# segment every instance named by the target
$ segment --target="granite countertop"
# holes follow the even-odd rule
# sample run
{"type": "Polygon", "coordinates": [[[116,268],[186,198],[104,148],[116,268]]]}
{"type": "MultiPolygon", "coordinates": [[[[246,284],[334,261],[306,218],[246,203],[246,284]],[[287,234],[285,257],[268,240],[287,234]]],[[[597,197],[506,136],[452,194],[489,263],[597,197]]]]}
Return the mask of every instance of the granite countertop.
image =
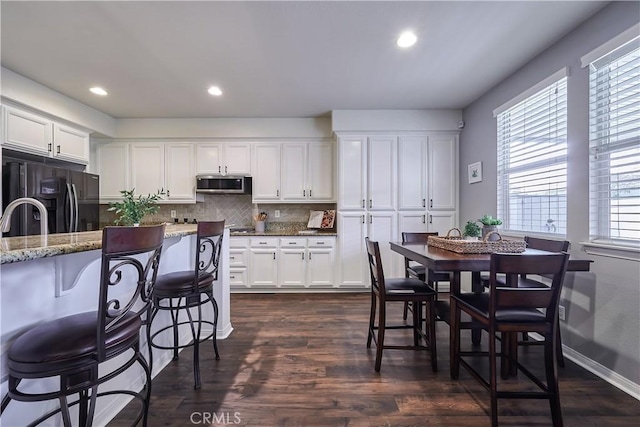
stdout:
{"type": "MultiPolygon", "coordinates": [[[[91,231],[87,232],[48,234],[47,236],[29,236],[0,238],[0,264],[5,264],[65,254],[101,249],[102,239],[102,231],[91,231]]],[[[165,230],[165,238],[180,237],[197,233],[197,224],[167,224],[165,230]]]]}
{"type": "Polygon", "coordinates": [[[335,229],[313,230],[307,229],[307,223],[291,222],[270,222],[266,224],[266,228],[264,232],[256,232],[253,226],[249,225],[244,225],[240,226],[235,224],[230,227],[230,235],[235,237],[244,236],[262,236],[285,237],[299,236],[304,237],[312,237],[335,236],[337,235],[335,229]]]}
{"type": "Polygon", "coordinates": [[[229,235],[233,237],[250,236],[257,236],[290,237],[316,237],[333,236],[337,236],[337,233],[335,231],[312,233],[313,234],[302,233],[295,231],[276,231],[254,232],[256,231],[241,232],[231,231],[229,235]]]}

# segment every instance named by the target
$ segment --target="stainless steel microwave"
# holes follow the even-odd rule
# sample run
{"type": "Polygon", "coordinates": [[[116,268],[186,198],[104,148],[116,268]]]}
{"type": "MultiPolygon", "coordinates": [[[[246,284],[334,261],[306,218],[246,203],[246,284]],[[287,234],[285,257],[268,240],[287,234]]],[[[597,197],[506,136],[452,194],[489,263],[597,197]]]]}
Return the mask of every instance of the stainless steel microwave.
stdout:
{"type": "Polygon", "coordinates": [[[196,191],[200,193],[223,194],[251,194],[252,190],[252,178],[243,176],[227,176],[205,175],[198,175],[196,178],[197,182],[196,191]]]}

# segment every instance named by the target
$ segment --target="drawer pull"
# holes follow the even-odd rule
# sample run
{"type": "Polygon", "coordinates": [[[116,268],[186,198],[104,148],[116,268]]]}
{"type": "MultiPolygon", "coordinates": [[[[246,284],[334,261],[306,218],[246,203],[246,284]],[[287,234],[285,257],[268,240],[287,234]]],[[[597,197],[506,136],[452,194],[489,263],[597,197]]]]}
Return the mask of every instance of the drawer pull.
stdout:
{"type": "Polygon", "coordinates": [[[326,243],[324,242],[317,242],[318,245],[323,245],[326,243]]]}
{"type": "Polygon", "coordinates": [[[265,245],[268,243],[266,242],[259,242],[260,245],[265,245]]]}
{"type": "Polygon", "coordinates": [[[231,279],[235,279],[236,277],[233,275],[230,276],[231,279]]]}

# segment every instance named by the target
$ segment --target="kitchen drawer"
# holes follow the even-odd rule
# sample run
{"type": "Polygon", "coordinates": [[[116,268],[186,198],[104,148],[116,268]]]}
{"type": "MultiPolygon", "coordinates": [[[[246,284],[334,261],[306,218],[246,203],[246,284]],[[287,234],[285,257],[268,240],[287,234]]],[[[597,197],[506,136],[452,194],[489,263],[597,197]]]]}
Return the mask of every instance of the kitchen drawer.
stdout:
{"type": "Polygon", "coordinates": [[[246,268],[241,268],[237,269],[230,269],[230,288],[243,289],[248,288],[248,277],[246,268]]]}
{"type": "Polygon", "coordinates": [[[255,237],[250,239],[250,246],[253,248],[278,248],[278,238],[269,238],[259,237],[255,237]]]}
{"type": "Polygon", "coordinates": [[[302,238],[281,238],[280,241],[280,247],[285,248],[283,247],[290,248],[305,248],[306,246],[306,239],[302,238]]]}
{"type": "Polygon", "coordinates": [[[309,238],[307,244],[309,248],[319,248],[326,247],[331,248],[335,246],[335,238],[326,237],[324,238],[309,238]]]}
{"type": "Polygon", "coordinates": [[[244,266],[246,267],[248,265],[249,249],[230,249],[230,253],[229,257],[230,261],[230,267],[244,266]]]}
{"type": "Polygon", "coordinates": [[[250,245],[250,239],[247,237],[230,237],[230,249],[237,248],[248,248],[250,245]]]}

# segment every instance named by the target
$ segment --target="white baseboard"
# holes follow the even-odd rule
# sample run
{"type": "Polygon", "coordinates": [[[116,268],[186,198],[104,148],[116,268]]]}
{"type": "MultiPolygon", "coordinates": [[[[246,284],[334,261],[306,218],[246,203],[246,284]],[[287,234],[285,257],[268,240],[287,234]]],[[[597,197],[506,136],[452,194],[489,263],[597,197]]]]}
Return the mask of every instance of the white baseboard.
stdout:
{"type": "Polygon", "coordinates": [[[563,353],[565,357],[580,366],[602,379],[638,400],[640,400],[640,384],[635,383],[593,360],[564,345],[563,346],[563,353]]]}

